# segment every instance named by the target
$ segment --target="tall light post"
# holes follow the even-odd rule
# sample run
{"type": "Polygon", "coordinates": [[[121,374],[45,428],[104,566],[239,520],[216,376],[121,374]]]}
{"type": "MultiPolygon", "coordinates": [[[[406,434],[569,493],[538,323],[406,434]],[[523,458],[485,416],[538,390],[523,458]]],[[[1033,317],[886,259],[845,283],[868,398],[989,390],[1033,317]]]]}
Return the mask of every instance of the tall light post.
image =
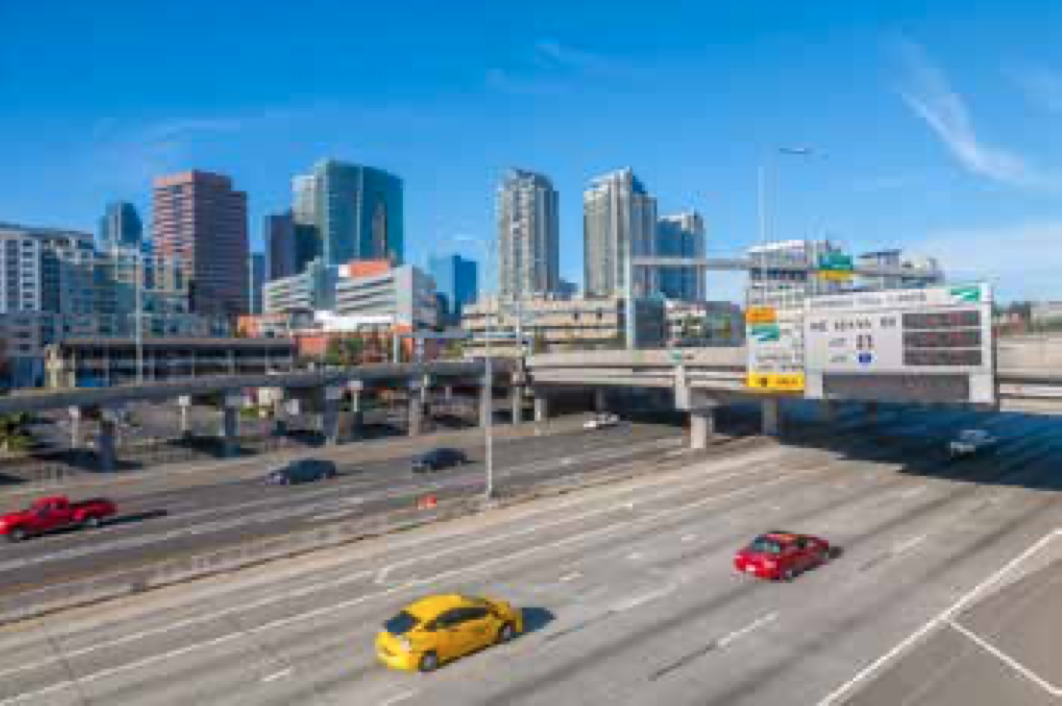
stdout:
{"type": "Polygon", "coordinates": [[[807,147],[778,147],[766,155],[759,161],[757,173],[757,201],[759,240],[761,247],[761,276],[762,304],[767,303],[768,272],[767,229],[767,219],[766,188],[765,181],[767,167],[766,163],[770,162],[774,167],[776,157],[781,155],[794,156],[812,156],[812,150],[807,147]]]}
{"type": "MultiPolygon", "coordinates": [[[[484,275],[478,278],[478,299],[485,306],[485,336],[484,395],[487,406],[484,422],[485,465],[486,471],[484,497],[487,501],[493,499],[495,495],[493,445],[493,416],[494,410],[491,344],[494,333],[492,322],[492,307],[487,295],[488,270],[493,248],[489,243],[473,237],[460,235],[453,238],[457,242],[473,243],[484,252],[484,275]]],[[[496,301],[496,306],[500,306],[501,302],[496,301]]]]}
{"type": "Polygon", "coordinates": [[[135,280],[135,336],[136,358],[136,378],[137,384],[143,384],[143,318],[142,314],[143,304],[144,268],[143,253],[138,247],[135,251],[135,265],[136,269],[135,280]]]}

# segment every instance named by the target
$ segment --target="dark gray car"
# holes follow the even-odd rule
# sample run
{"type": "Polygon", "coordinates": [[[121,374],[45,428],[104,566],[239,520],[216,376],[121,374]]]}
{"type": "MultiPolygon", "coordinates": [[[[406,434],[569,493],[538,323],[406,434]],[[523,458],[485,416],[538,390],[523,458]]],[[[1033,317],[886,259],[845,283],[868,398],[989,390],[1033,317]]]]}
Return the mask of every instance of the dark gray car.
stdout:
{"type": "Polygon", "coordinates": [[[331,479],[338,476],[338,471],[335,463],[329,460],[315,459],[298,459],[271,471],[264,480],[267,484],[282,485],[289,485],[331,479]]]}
{"type": "Polygon", "coordinates": [[[412,471],[417,472],[426,472],[439,470],[453,466],[468,463],[468,458],[463,451],[451,448],[435,448],[414,458],[412,462],[412,471]]]}

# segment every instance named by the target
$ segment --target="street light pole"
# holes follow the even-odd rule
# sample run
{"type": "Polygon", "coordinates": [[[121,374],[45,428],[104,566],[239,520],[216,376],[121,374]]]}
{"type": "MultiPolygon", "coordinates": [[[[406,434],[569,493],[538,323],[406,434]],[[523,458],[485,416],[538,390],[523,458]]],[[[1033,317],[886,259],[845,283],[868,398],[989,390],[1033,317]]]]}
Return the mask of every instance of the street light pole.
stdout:
{"type": "Polygon", "coordinates": [[[812,150],[807,147],[778,147],[773,151],[759,160],[757,172],[757,201],[759,240],[761,248],[761,304],[767,304],[768,297],[767,205],[766,200],[766,162],[777,155],[808,156],[812,154],[812,150]]]}
{"type": "Polygon", "coordinates": [[[135,327],[136,349],[136,379],[138,384],[143,384],[143,323],[142,319],[143,297],[143,271],[144,267],[143,254],[138,248],[136,252],[135,307],[136,312],[135,327]]]}

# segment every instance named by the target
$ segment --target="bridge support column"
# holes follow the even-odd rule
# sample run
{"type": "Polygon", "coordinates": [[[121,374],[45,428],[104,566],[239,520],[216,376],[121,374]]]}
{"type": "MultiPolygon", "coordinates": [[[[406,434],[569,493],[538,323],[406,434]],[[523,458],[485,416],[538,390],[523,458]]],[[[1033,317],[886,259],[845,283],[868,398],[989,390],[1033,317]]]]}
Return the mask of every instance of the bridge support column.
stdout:
{"type": "Polygon", "coordinates": [[[443,397],[445,402],[449,404],[453,401],[453,386],[448,384],[443,387],[443,397]]]}
{"type": "Polygon", "coordinates": [[[607,403],[606,390],[602,387],[594,389],[594,411],[598,413],[606,412],[608,410],[607,403]]]}
{"type": "Polygon", "coordinates": [[[72,406],[68,408],[68,412],[70,424],[70,448],[77,449],[82,446],[82,435],[81,424],[82,412],[81,408],[72,406]]]}
{"type": "Polygon", "coordinates": [[[99,431],[96,440],[96,448],[98,460],[98,467],[101,472],[111,472],[115,470],[116,462],[116,433],[119,420],[119,414],[117,410],[104,408],[100,410],[99,431]]]}
{"type": "Polygon", "coordinates": [[[324,401],[322,415],[322,432],[324,443],[328,446],[338,445],[339,441],[339,412],[344,390],[338,386],[328,386],[323,389],[324,401]]]}
{"type": "Polygon", "coordinates": [[[524,387],[515,385],[511,389],[510,395],[511,409],[511,420],[512,424],[520,424],[523,420],[523,415],[524,387]]]}
{"type": "Polygon", "coordinates": [[[184,438],[191,436],[191,416],[192,398],[188,395],[183,395],[178,398],[179,412],[179,429],[181,437],[184,438]]]}
{"type": "Polygon", "coordinates": [[[425,385],[422,379],[411,380],[408,389],[407,399],[408,411],[408,436],[414,437],[422,433],[423,420],[425,404],[424,399],[424,393],[425,385]]]}
{"type": "Polygon", "coordinates": [[[363,414],[361,400],[361,394],[363,390],[363,384],[361,380],[356,380],[348,383],[348,389],[351,399],[350,437],[355,439],[360,438],[363,421],[363,414]]]}
{"type": "Polygon", "coordinates": [[[761,401],[762,434],[768,436],[780,436],[782,432],[783,421],[782,416],[781,400],[777,398],[766,398],[761,401]]]}
{"type": "Polygon", "coordinates": [[[549,400],[544,394],[539,394],[534,397],[533,407],[534,405],[534,419],[538,424],[549,420],[550,412],[549,400]]]}
{"type": "Polygon", "coordinates": [[[423,406],[418,395],[411,395],[408,399],[408,436],[413,437],[419,436],[422,431],[422,426],[423,406]]]}
{"type": "Polygon", "coordinates": [[[239,449],[238,439],[239,435],[239,415],[244,399],[242,394],[234,393],[226,393],[224,398],[223,407],[222,429],[223,445],[223,457],[228,458],[236,457],[239,449]]]}
{"type": "Polygon", "coordinates": [[[715,434],[715,408],[709,407],[692,410],[690,414],[690,448],[696,450],[702,450],[708,447],[709,442],[715,434]]]}

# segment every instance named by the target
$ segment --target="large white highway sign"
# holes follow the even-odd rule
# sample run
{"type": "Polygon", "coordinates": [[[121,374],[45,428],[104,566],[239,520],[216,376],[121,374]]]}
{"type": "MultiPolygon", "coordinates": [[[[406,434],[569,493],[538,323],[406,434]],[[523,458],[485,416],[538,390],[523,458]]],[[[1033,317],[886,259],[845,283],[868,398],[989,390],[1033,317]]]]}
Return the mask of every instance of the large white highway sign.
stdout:
{"type": "Polygon", "coordinates": [[[857,293],[812,297],[806,301],[804,328],[806,398],[930,402],[994,403],[990,287],[984,283],[975,285],[857,293]]]}

